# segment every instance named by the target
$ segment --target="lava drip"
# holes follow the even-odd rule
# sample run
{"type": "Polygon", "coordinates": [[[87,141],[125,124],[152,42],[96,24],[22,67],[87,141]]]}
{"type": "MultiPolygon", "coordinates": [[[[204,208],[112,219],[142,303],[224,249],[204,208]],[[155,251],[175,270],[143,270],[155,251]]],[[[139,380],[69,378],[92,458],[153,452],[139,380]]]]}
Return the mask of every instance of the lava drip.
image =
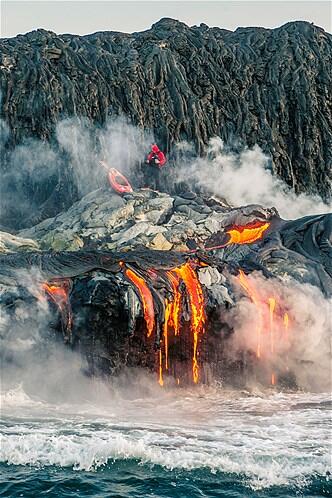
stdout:
{"type": "Polygon", "coordinates": [[[165,313],[164,322],[163,333],[165,344],[165,367],[167,371],[168,369],[168,335],[169,331],[170,319],[172,311],[173,303],[168,301],[168,299],[165,299],[165,313]]]}
{"type": "Polygon", "coordinates": [[[258,317],[256,329],[257,344],[256,349],[256,357],[259,358],[261,357],[261,338],[263,327],[263,310],[261,306],[259,295],[255,289],[250,283],[243,270],[240,270],[238,278],[239,278],[239,282],[242,287],[247,293],[256,307],[258,317]]]}
{"type": "MultiPolygon", "coordinates": [[[[276,302],[275,298],[271,297],[268,299],[269,307],[270,328],[270,347],[271,355],[275,354],[274,353],[274,314],[276,303],[276,302]]],[[[271,384],[275,386],[276,380],[276,376],[274,372],[272,370],[271,379],[271,384]]]]}
{"type": "Polygon", "coordinates": [[[167,313],[167,321],[166,325],[167,327],[171,326],[173,329],[176,336],[179,334],[180,328],[180,323],[181,301],[181,293],[179,289],[180,281],[179,277],[171,271],[166,272],[167,277],[170,282],[172,287],[173,297],[173,301],[166,300],[165,305],[165,316],[167,313]]]}
{"type": "Polygon", "coordinates": [[[70,304],[69,295],[70,285],[68,281],[64,281],[59,283],[48,283],[46,282],[41,285],[42,289],[52,302],[56,305],[60,312],[65,342],[69,342],[71,337],[72,323],[72,312],[70,304]]]}
{"type": "Polygon", "coordinates": [[[161,346],[162,346],[160,343],[159,356],[159,384],[162,388],[164,384],[163,378],[163,374],[162,359],[162,350],[161,346]]]}
{"type": "Polygon", "coordinates": [[[198,339],[200,334],[204,332],[205,317],[204,298],[202,287],[196,274],[190,263],[187,263],[171,271],[180,278],[185,284],[189,300],[190,307],[191,323],[190,327],[193,334],[193,345],[192,372],[194,383],[198,383],[199,377],[198,354],[198,339]]]}
{"type": "Polygon", "coordinates": [[[257,290],[252,282],[248,278],[241,269],[238,276],[239,283],[248,295],[256,308],[258,317],[256,327],[256,335],[257,339],[256,356],[259,360],[263,356],[271,361],[272,370],[269,382],[274,386],[277,382],[277,375],[273,368],[275,363],[275,355],[282,353],[286,355],[286,362],[288,362],[288,351],[290,346],[289,341],[289,317],[288,313],[283,311],[283,305],[279,303],[277,297],[267,297],[263,290],[257,290]]]}
{"type": "Polygon", "coordinates": [[[285,334],[285,338],[288,343],[289,340],[288,336],[289,324],[289,317],[288,313],[284,313],[283,317],[283,321],[285,334]]]}
{"type": "Polygon", "coordinates": [[[125,275],[134,285],[137,290],[142,304],[143,310],[143,314],[145,321],[147,329],[147,337],[151,336],[154,329],[155,323],[155,314],[152,294],[147,284],[144,279],[131,269],[127,268],[125,270],[125,275]]]}
{"type": "MultiPolygon", "coordinates": [[[[204,332],[205,316],[203,291],[192,262],[187,262],[181,266],[165,272],[164,274],[169,284],[169,293],[164,300],[164,310],[163,333],[159,344],[158,361],[158,380],[160,385],[163,386],[163,369],[168,372],[170,367],[169,356],[169,349],[170,339],[172,343],[175,337],[180,335],[182,330],[181,323],[181,316],[184,304],[187,303],[190,317],[190,332],[193,351],[192,356],[192,377],[195,384],[199,379],[199,366],[198,362],[199,348],[199,335],[204,332]]],[[[144,278],[135,271],[129,268],[126,268],[124,262],[120,265],[124,270],[124,275],[135,287],[141,302],[147,331],[147,337],[151,336],[154,330],[158,328],[155,317],[154,296],[148,285],[144,278]]],[[[147,272],[150,277],[157,282],[160,275],[154,270],[149,269],[147,272]]]]}

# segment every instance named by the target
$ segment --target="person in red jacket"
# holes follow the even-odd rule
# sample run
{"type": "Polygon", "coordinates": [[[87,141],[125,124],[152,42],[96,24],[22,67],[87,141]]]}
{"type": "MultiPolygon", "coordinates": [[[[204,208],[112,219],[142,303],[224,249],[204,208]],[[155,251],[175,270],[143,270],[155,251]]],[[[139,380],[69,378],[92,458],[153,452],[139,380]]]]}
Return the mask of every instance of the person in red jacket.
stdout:
{"type": "Polygon", "coordinates": [[[148,156],[146,161],[147,165],[147,180],[150,187],[151,188],[156,190],[160,190],[160,172],[162,168],[167,162],[165,155],[159,148],[156,144],[152,144],[151,151],[148,156]]]}

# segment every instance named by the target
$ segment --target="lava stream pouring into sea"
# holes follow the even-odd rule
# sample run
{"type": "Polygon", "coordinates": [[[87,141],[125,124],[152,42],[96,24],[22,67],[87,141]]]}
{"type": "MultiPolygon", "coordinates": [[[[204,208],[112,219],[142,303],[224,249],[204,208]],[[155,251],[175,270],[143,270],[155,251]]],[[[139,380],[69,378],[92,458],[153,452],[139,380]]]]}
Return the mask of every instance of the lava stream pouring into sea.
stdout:
{"type": "Polygon", "coordinates": [[[289,314],[283,311],[283,305],[281,304],[280,299],[275,296],[266,297],[266,292],[256,287],[254,280],[247,277],[243,270],[240,270],[237,278],[241,287],[242,287],[256,308],[256,318],[255,322],[256,336],[256,355],[257,359],[270,361],[272,370],[270,377],[270,384],[274,386],[277,382],[277,376],[273,366],[276,355],[285,351],[288,355],[288,350],[290,346],[289,339],[289,314]]]}
{"type": "MultiPolygon", "coordinates": [[[[195,270],[199,266],[204,264],[190,260],[182,265],[166,271],[165,276],[169,283],[172,290],[171,295],[164,298],[164,316],[162,326],[162,336],[159,341],[158,364],[159,384],[164,386],[163,373],[170,371],[170,360],[169,353],[170,341],[182,334],[184,329],[183,318],[183,312],[186,303],[189,310],[190,320],[190,329],[192,345],[192,381],[197,384],[200,378],[199,357],[200,337],[205,331],[205,307],[203,290],[195,270]]],[[[142,275],[130,268],[126,268],[123,263],[125,277],[134,285],[141,302],[147,333],[147,338],[151,338],[153,331],[158,329],[155,315],[154,298],[149,286],[149,278],[158,276],[155,270],[147,270],[148,277],[145,281],[142,275]]],[[[266,231],[270,226],[270,222],[264,221],[258,221],[242,226],[233,226],[226,230],[229,240],[220,246],[205,249],[212,250],[234,244],[250,244],[262,239],[266,231]]],[[[240,271],[240,283],[249,295],[256,306],[258,319],[256,329],[257,341],[256,354],[257,358],[261,358],[261,336],[263,332],[264,320],[264,315],[259,296],[254,287],[250,285],[244,273],[240,271]]]]}
{"type": "MultiPolygon", "coordinates": [[[[164,275],[168,281],[172,290],[171,296],[164,298],[164,315],[162,331],[162,336],[159,343],[158,360],[158,381],[161,386],[164,386],[163,373],[169,371],[170,366],[169,359],[169,339],[179,337],[186,325],[182,323],[183,313],[185,304],[189,311],[190,328],[192,355],[192,365],[191,367],[193,383],[197,384],[199,380],[199,336],[204,333],[205,315],[203,290],[195,270],[196,266],[200,266],[200,264],[189,261],[180,266],[167,271],[164,275]]],[[[147,332],[147,338],[151,338],[153,331],[156,330],[156,322],[153,296],[149,286],[149,282],[132,269],[128,268],[122,263],[125,277],[133,284],[140,299],[147,332]]],[[[153,272],[150,270],[147,272],[150,278],[153,272]]]]}
{"type": "Polygon", "coordinates": [[[147,329],[147,335],[149,338],[152,334],[155,324],[155,314],[152,294],[145,280],[134,271],[126,267],[125,272],[126,277],[133,283],[138,292],[142,302],[144,318],[146,323],[147,329]]]}
{"type": "Polygon", "coordinates": [[[63,326],[64,337],[66,342],[70,340],[72,325],[72,313],[69,296],[70,286],[68,281],[65,280],[58,283],[49,283],[45,282],[40,286],[44,292],[57,307],[60,312],[62,322],[63,326]]]}
{"type": "Polygon", "coordinates": [[[196,274],[190,263],[186,263],[180,267],[173,270],[173,271],[185,284],[189,299],[191,315],[191,331],[193,335],[193,349],[192,368],[193,380],[195,384],[198,383],[199,378],[198,351],[198,343],[200,334],[204,333],[205,315],[203,290],[196,274]]]}

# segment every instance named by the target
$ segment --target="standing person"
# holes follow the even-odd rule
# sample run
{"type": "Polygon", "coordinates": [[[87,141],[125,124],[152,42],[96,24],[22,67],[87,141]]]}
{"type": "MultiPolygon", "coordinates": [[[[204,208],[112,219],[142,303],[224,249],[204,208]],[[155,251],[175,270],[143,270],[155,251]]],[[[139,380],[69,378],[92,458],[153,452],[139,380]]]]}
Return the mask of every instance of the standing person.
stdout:
{"type": "Polygon", "coordinates": [[[167,161],[165,155],[159,148],[156,144],[152,144],[151,151],[148,156],[146,161],[147,165],[147,170],[146,168],[147,176],[147,180],[150,188],[160,191],[160,174],[161,168],[165,165],[167,161]]]}

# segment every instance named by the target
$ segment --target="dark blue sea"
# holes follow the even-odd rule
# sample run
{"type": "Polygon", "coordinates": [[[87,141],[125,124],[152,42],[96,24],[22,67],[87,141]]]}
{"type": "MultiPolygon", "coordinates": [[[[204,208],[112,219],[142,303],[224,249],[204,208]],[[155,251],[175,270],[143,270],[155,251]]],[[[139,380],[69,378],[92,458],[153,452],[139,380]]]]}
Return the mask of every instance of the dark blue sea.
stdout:
{"type": "Polygon", "coordinates": [[[287,392],[268,389],[229,390],[220,385],[206,387],[186,388],[171,386],[161,389],[153,376],[138,374],[117,383],[110,383],[90,379],[69,378],[64,382],[64,372],[59,373],[59,384],[55,381],[50,387],[46,373],[36,382],[6,383],[1,392],[1,473],[0,496],[6,497],[161,497],[271,497],[332,496],[331,463],[331,399],[329,393],[287,392]]]}

